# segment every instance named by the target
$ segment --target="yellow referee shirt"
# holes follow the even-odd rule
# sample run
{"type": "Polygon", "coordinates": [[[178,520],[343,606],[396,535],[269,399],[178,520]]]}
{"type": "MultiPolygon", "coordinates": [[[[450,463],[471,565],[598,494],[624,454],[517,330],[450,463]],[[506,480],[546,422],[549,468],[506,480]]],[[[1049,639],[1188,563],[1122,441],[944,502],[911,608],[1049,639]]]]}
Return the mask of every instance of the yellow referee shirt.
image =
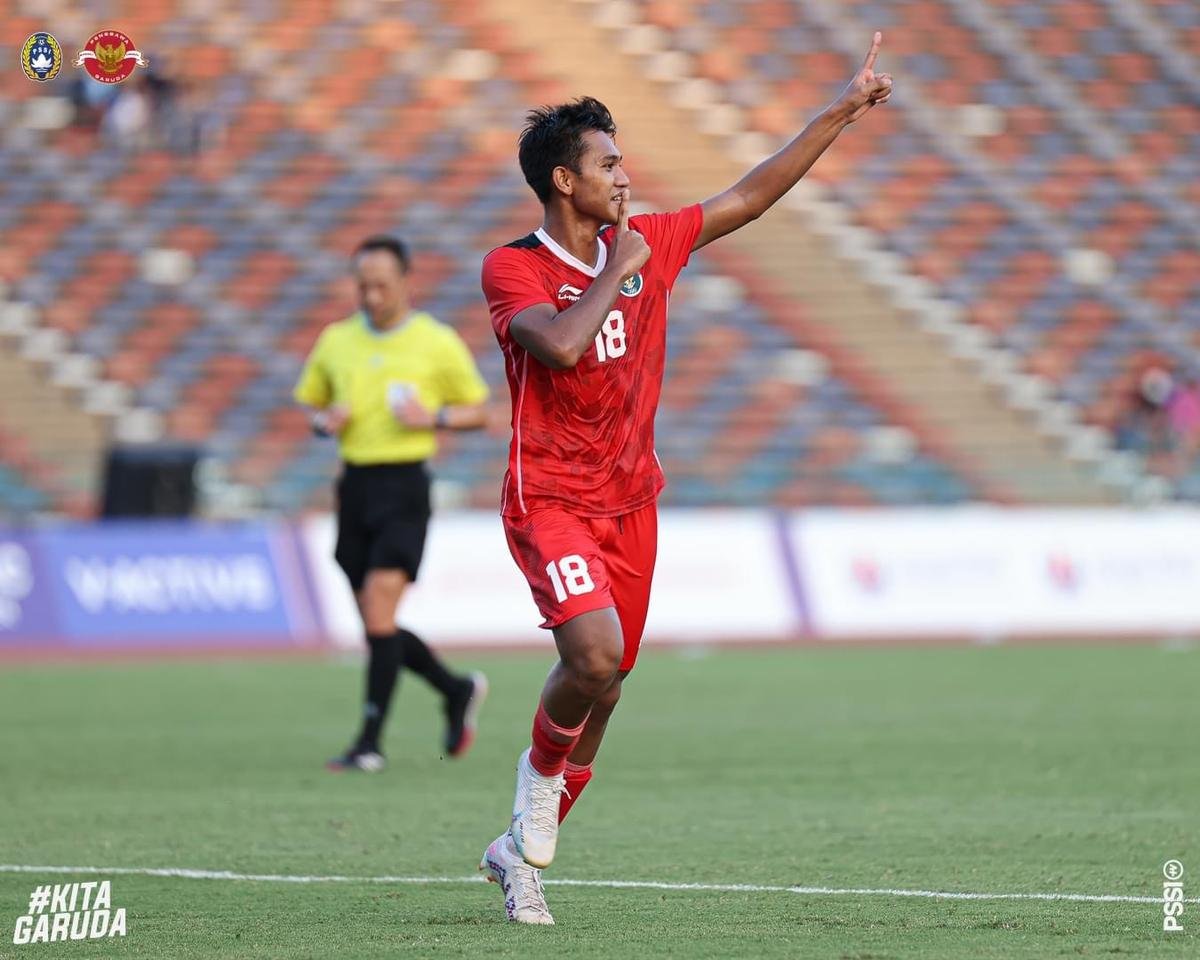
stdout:
{"type": "Polygon", "coordinates": [[[339,454],[345,462],[358,465],[422,461],[433,456],[437,448],[434,429],[407,429],[392,413],[388,397],[406,389],[414,390],[422,404],[433,411],[448,405],[471,405],[485,402],[489,392],[468,349],[455,330],[423,312],[414,312],[399,326],[387,331],[376,331],[362,312],[326,326],[309,356],[293,394],[298,402],[318,409],[337,404],[350,410],[349,420],[339,438],[339,454]]]}

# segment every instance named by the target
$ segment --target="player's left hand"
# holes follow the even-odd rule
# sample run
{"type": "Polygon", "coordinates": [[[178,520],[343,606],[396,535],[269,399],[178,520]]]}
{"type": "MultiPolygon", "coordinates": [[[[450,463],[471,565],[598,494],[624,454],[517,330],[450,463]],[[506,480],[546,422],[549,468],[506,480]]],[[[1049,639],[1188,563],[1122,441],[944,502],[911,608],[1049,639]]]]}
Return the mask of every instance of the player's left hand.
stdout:
{"type": "Polygon", "coordinates": [[[847,123],[854,122],[875,105],[881,103],[886,103],[892,92],[892,77],[885,73],[876,73],[874,69],[876,59],[882,40],[882,34],[877,31],[862,66],[843,92],[838,101],[838,105],[846,113],[847,123]]]}
{"type": "Polygon", "coordinates": [[[400,423],[410,429],[433,429],[436,425],[436,413],[426,408],[414,394],[410,394],[404,402],[393,407],[393,414],[400,423]]]}

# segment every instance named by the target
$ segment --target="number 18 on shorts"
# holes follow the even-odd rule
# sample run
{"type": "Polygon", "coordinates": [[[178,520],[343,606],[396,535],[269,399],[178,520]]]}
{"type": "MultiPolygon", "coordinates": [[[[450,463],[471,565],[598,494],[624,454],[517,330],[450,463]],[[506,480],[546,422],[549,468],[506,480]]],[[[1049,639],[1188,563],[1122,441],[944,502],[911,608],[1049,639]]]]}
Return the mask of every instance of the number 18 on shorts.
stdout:
{"type": "Polygon", "coordinates": [[[581,614],[614,606],[620,619],[625,646],[625,670],[632,665],[644,626],[657,548],[657,520],[655,503],[619,517],[603,518],[578,517],[558,508],[540,508],[518,517],[503,517],[510,552],[529,584],[534,599],[544,619],[541,627],[554,628],[581,614]]]}
{"type": "Polygon", "coordinates": [[[560,605],[566,602],[569,596],[580,596],[594,591],[595,585],[589,573],[587,562],[583,557],[577,554],[571,554],[556,561],[552,560],[546,565],[546,574],[553,587],[556,600],[560,605]]]}

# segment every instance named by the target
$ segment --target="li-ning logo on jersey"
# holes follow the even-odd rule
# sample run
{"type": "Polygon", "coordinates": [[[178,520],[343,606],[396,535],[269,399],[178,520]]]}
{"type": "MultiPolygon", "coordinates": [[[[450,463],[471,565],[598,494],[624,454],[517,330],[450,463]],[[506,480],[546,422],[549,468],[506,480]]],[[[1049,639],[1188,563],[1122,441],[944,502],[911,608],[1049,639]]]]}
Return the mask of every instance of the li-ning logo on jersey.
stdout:
{"type": "Polygon", "coordinates": [[[643,278],[640,272],[625,281],[620,288],[621,295],[628,297],[633,297],[637,295],[641,292],[643,285],[643,278]]]}
{"type": "Polygon", "coordinates": [[[557,299],[575,302],[579,300],[583,293],[581,289],[570,284],[564,284],[558,289],[557,299]]]}

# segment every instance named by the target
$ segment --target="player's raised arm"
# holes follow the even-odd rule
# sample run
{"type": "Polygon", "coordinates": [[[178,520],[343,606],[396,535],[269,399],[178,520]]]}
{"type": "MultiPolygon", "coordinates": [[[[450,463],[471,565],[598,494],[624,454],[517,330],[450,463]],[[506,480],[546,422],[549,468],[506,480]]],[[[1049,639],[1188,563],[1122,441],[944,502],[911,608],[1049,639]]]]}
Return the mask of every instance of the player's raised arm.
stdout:
{"type": "Polygon", "coordinates": [[[733,186],[702,203],[704,223],[692,249],[697,249],[759,217],[795,185],[836,138],[843,128],[858,119],[875,105],[886,102],[892,91],[892,78],[887,73],[875,73],[875,62],[882,40],[882,33],[876,32],[863,64],[839,97],[816,117],[786,146],[756,166],[733,186]]]}
{"type": "Polygon", "coordinates": [[[591,346],[617,296],[622,282],[636,274],[650,256],[650,248],[640,233],[629,229],[628,196],[627,190],[619,204],[616,231],[607,264],[576,303],[559,313],[551,304],[539,304],[522,311],[513,318],[510,328],[512,337],[540,362],[552,369],[568,369],[574,366],[591,346]]]}

